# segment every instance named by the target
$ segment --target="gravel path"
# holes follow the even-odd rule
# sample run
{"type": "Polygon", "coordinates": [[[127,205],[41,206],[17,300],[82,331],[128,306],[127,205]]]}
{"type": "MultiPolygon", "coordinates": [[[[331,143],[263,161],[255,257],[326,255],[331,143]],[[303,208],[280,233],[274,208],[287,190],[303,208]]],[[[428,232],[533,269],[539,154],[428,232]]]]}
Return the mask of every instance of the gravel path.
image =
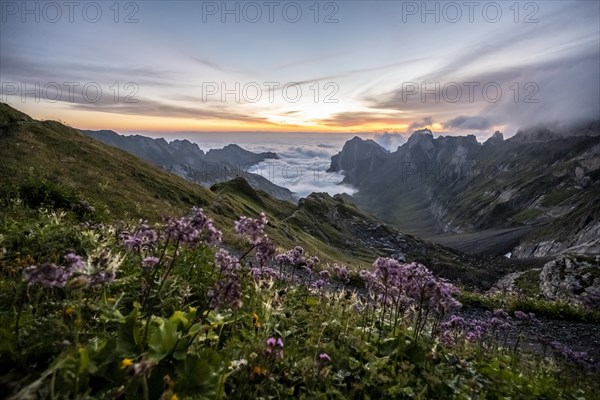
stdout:
{"type": "MultiPolygon", "coordinates": [[[[600,325],[591,323],[574,322],[561,320],[556,320],[538,317],[541,324],[538,326],[527,325],[523,327],[524,341],[522,341],[520,347],[526,350],[542,355],[544,354],[544,347],[537,339],[542,337],[550,341],[557,341],[568,346],[575,351],[584,351],[588,353],[596,363],[600,363],[600,325]]],[[[478,319],[483,319],[487,318],[485,309],[470,307],[464,307],[456,313],[467,320],[478,319]]],[[[508,339],[509,345],[515,345],[517,338],[517,332],[511,332],[508,339]]]]}

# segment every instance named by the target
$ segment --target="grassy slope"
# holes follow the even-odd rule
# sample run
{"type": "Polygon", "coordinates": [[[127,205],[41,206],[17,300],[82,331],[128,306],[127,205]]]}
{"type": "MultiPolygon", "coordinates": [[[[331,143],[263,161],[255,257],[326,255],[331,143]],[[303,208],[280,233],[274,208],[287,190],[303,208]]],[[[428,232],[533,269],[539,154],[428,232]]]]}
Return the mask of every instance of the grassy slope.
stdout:
{"type": "Polygon", "coordinates": [[[155,218],[163,214],[179,213],[193,205],[206,206],[212,199],[212,194],[199,186],[191,184],[176,176],[162,171],[122,151],[102,144],[82,134],[78,131],[54,121],[35,121],[4,104],[0,104],[0,124],[2,128],[0,135],[0,182],[5,189],[17,185],[32,174],[38,176],[42,174],[75,191],[97,208],[102,213],[108,213],[117,218],[126,217],[138,217],[155,218]],[[21,119],[15,123],[15,118],[21,119]]]}
{"type": "Polygon", "coordinates": [[[5,193],[18,188],[22,181],[31,176],[44,176],[57,184],[68,188],[93,205],[105,219],[134,218],[148,218],[155,221],[162,215],[183,213],[193,206],[202,206],[210,212],[229,238],[233,238],[230,226],[239,215],[257,215],[264,210],[271,221],[269,233],[280,246],[287,248],[301,243],[311,254],[316,254],[325,260],[352,263],[370,263],[377,254],[373,251],[364,249],[349,255],[336,248],[327,242],[313,236],[295,224],[279,222],[295,213],[296,209],[292,204],[274,199],[263,192],[257,192],[242,180],[217,185],[210,191],[176,176],[165,172],[123,151],[103,144],[82,134],[77,130],[53,121],[36,121],[5,104],[0,104],[0,186],[5,193]]]}

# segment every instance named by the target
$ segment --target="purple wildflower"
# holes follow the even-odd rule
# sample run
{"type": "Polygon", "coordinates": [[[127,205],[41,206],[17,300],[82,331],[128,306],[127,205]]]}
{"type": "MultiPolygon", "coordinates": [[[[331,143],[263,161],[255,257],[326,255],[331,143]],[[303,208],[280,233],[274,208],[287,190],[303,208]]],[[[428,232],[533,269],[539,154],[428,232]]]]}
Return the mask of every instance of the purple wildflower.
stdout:
{"type": "Polygon", "coordinates": [[[255,245],[255,257],[260,267],[267,267],[275,256],[275,252],[276,248],[275,244],[265,235],[262,240],[262,241],[255,245]]]}
{"type": "Polygon", "coordinates": [[[64,256],[65,262],[65,268],[72,273],[80,270],[85,266],[85,262],[83,259],[83,257],[79,256],[72,252],[71,252],[64,256]]]}
{"type": "Polygon", "coordinates": [[[165,220],[166,225],[165,229],[167,236],[177,241],[193,246],[204,243],[209,244],[216,244],[222,241],[222,233],[214,227],[212,220],[204,212],[202,208],[192,208],[189,216],[177,219],[170,217],[165,220]]]}
{"type": "Polygon", "coordinates": [[[242,304],[242,289],[238,276],[232,273],[225,276],[212,287],[208,292],[208,296],[211,300],[211,306],[218,310],[226,307],[235,308],[241,308],[242,304]]]}
{"type": "Polygon", "coordinates": [[[315,289],[320,289],[324,287],[326,282],[320,279],[319,279],[312,284],[315,289]]]}
{"type": "Polygon", "coordinates": [[[152,257],[147,257],[143,259],[142,263],[142,267],[147,268],[151,268],[155,266],[155,265],[159,263],[159,258],[151,256],[152,257]]]}
{"type": "Polygon", "coordinates": [[[539,325],[540,321],[536,318],[534,313],[526,313],[518,310],[514,312],[515,318],[520,322],[524,324],[533,325],[539,325]]]}
{"type": "Polygon", "coordinates": [[[86,265],[86,264],[82,257],[70,251],[64,258],[65,262],[65,266],[59,265],[52,263],[46,263],[40,266],[33,266],[27,267],[24,271],[24,278],[30,285],[37,284],[49,288],[55,287],[64,288],[71,277],[75,274],[80,272],[86,265]]]}
{"type": "Polygon", "coordinates": [[[239,267],[239,261],[237,257],[231,255],[228,251],[223,249],[219,249],[215,255],[215,265],[220,269],[221,273],[231,273],[236,271],[239,267]]]}
{"type": "Polygon", "coordinates": [[[595,364],[587,352],[583,352],[575,351],[568,346],[557,341],[553,341],[549,343],[549,347],[552,349],[556,356],[581,367],[588,369],[593,369],[595,364]]]}
{"type": "Polygon", "coordinates": [[[323,270],[319,272],[319,275],[322,279],[326,279],[330,278],[331,275],[329,271],[327,270],[323,270]]]}
{"type": "Polygon", "coordinates": [[[283,350],[284,344],[282,339],[280,338],[275,339],[274,337],[269,337],[266,341],[266,347],[264,352],[268,356],[280,359],[284,358],[283,357],[283,350]]]}
{"type": "Polygon", "coordinates": [[[158,241],[158,235],[156,231],[149,226],[143,219],[133,233],[126,231],[121,232],[120,237],[124,245],[128,250],[141,251],[151,251],[155,249],[158,241]]]}
{"type": "Polygon", "coordinates": [[[346,266],[342,265],[334,264],[333,267],[334,276],[339,280],[344,283],[348,283],[350,280],[349,276],[349,272],[346,266]]]}
{"type": "Polygon", "coordinates": [[[319,360],[325,362],[331,362],[331,360],[330,356],[326,353],[320,353],[319,356],[319,360]]]}
{"type": "Polygon", "coordinates": [[[246,238],[250,244],[255,245],[261,243],[264,239],[265,235],[264,230],[268,223],[268,219],[264,213],[261,213],[259,218],[252,218],[244,216],[241,216],[239,220],[235,222],[234,228],[236,233],[246,238]]]}
{"type": "Polygon", "coordinates": [[[29,285],[38,284],[47,288],[57,287],[64,288],[67,282],[73,273],[62,266],[58,266],[52,263],[46,263],[40,266],[30,266],[24,270],[24,274],[25,280],[29,282],[29,285]]]}

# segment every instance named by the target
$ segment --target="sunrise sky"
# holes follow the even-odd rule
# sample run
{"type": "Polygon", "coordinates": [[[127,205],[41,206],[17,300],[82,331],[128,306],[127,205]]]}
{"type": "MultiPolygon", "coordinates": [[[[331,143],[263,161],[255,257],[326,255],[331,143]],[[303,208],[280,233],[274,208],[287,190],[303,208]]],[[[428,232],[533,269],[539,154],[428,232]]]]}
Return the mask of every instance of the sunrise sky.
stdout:
{"type": "Polygon", "coordinates": [[[295,2],[273,2],[271,11],[266,3],[178,1],[114,2],[79,3],[73,10],[60,1],[49,7],[45,2],[2,2],[0,37],[1,100],[39,119],[59,119],[81,129],[112,129],[120,132],[169,131],[234,131],[403,132],[425,126],[451,133],[493,132],[541,122],[599,117],[600,35],[600,1],[495,2],[480,2],[472,11],[461,3],[430,2],[424,11],[422,2],[381,1],[295,2]],[[424,83],[427,94],[418,93],[424,83]]]}

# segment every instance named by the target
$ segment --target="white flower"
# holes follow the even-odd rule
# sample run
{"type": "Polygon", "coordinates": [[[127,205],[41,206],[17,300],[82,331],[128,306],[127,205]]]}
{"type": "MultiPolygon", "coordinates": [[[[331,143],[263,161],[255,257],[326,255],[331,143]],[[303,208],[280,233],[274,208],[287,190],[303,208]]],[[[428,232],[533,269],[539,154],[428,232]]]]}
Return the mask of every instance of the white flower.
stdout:
{"type": "Polygon", "coordinates": [[[239,359],[241,360],[235,360],[231,361],[229,368],[229,370],[235,371],[238,370],[244,366],[248,365],[247,360],[243,359],[239,359]]]}

